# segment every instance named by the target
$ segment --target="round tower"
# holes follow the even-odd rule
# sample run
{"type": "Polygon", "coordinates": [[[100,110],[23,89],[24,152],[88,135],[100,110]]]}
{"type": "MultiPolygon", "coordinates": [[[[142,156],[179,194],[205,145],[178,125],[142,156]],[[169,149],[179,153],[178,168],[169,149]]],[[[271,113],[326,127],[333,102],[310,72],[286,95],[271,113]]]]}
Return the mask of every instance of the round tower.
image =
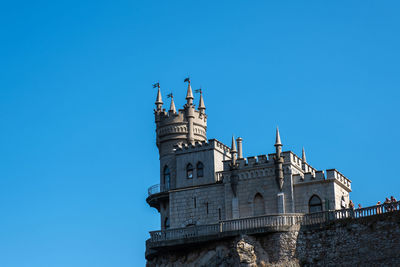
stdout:
{"type": "Polygon", "coordinates": [[[190,80],[186,79],[188,86],[186,98],[187,102],[182,110],[180,109],[176,112],[172,96],[171,99],[171,107],[167,113],[165,109],[161,109],[162,102],[160,92],[157,96],[155,113],[156,131],[156,142],[159,150],[160,160],[164,156],[174,153],[175,146],[186,144],[193,144],[196,142],[206,141],[207,117],[204,110],[205,110],[204,102],[201,96],[200,110],[196,110],[192,100],[194,99],[191,87],[190,80]]]}

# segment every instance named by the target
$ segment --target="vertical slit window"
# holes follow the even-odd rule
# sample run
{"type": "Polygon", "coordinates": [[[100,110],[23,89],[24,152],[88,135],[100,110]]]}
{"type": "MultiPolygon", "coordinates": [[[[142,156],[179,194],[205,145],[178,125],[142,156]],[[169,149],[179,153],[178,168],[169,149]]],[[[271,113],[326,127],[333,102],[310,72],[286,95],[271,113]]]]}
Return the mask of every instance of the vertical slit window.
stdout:
{"type": "Polygon", "coordinates": [[[187,180],[188,179],[192,179],[193,177],[193,168],[192,164],[189,163],[186,167],[187,180]]]}
{"type": "Polygon", "coordinates": [[[198,162],[196,166],[197,172],[197,177],[200,178],[204,176],[204,166],[202,162],[198,162]]]}
{"type": "MultiPolygon", "coordinates": [[[[166,167],[165,165],[163,173],[164,182],[163,180],[164,183],[164,186],[165,191],[168,191],[170,187],[170,170],[167,165],[166,167]]],[[[164,190],[160,190],[163,191],[164,191],[164,190]]]]}

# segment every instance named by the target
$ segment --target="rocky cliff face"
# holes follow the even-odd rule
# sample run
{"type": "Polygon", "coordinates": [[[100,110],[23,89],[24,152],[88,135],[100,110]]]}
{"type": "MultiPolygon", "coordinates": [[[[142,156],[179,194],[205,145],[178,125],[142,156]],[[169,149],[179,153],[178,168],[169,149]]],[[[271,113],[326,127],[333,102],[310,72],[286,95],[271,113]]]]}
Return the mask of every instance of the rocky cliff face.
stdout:
{"type": "Polygon", "coordinates": [[[197,247],[187,248],[182,248],[172,253],[161,253],[156,257],[148,261],[147,267],[154,267],[205,266],[209,267],[214,266],[230,267],[231,266],[249,267],[266,266],[299,266],[298,261],[294,258],[294,254],[290,248],[295,245],[297,233],[276,233],[260,237],[255,237],[244,235],[229,240],[214,242],[205,246],[201,245],[197,247]],[[284,249],[276,249],[282,246],[281,242],[285,244],[284,249]]]}
{"type": "Polygon", "coordinates": [[[400,210],[395,212],[358,219],[347,219],[333,222],[323,225],[319,225],[282,232],[277,232],[252,236],[246,235],[241,235],[234,238],[226,238],[222,240],[218,240],[171,248],[162,248],[150,258],[148,258],[147,267],[168,267],[191,266],[196,267],[205,266],[209,267],[216,266],[226,267],[231,266],[249,267],[268,266],[274,267],[309,266],[400,266],[400,210]]]}

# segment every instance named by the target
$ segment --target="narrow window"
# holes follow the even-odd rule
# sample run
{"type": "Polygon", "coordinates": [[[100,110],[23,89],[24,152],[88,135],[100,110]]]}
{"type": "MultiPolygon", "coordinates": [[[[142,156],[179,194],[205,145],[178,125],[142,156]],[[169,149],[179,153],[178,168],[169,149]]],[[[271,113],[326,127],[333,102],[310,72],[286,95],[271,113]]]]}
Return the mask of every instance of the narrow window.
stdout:
{"type": "Polygon", "coordinates": [[[310,198],[309,203],[309,213],[318,212],[322,211],[322,202],[320,198],[316,195],[314,195],[310,198]]]}
{"type": "Polygon", "coordinates": [[[197,172],[197,176],[198,178],[203,177],[204,173],[204,166],[202,162],[198,162],[196,166],[197,172]]]}
{"type": "Polygon", "coordinates": [[[189,163],[186,168],[187,178],[188,179],[192,179],[193,177],[193,166],[189,163]]]}
{"type": "Polygon", "coordinates": [[[167,229],[170,227],[169,219],[167,216],[164,221],[164,228],[167,229]]]}
{"type": "Polygon", "coordinates": [[[219,220],[221,220],[221,208],[219,208],[218,211],[219,220]]]}
{"type": "Polygon", "coordinates": [[[266,214],[265,213],[265,205],[264,200],[261,194],[259,193],[257,193],[254,198],[253,205],[254,205],[253,210],[253,212],[254,216],[258,216],[266,214]]]}
{"type": "Polygon", "coordinates": [[[194,207],[195,209],[197,205],[195,204],[197,204],[196,201],[196,197],[194,197],[194,207]]]}
{"type": "Polygon", "coordinates": [[[164,182],[163,180],[164,184],[164,189],[166,190],[160,190],[163,191],[168,191],[170,187],[170,170],[167,165],[166,167],[165,165],[163,173],[164,182]]]}
{"type": "Polygon", "coordinates": [[[208,205],[208,201],[206,204],[206,214],[210,213],[209,212],[208,205]]]}

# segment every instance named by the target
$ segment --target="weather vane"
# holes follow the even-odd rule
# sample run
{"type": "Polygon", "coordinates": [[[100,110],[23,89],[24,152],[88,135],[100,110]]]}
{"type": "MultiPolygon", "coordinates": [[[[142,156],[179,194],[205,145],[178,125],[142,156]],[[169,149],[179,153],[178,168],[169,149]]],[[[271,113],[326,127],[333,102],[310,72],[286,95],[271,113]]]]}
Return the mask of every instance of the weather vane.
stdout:
{"type": "Polygon", "coordinates": [[[157,83],[153,84],[153,88],[160,88],[160,85],[158,81],[157,83]]]}
{"type": "Polygon", "coordinates": [[[171,93],[167,95],[167,98],[173,98],[173,93],[171,93]]]}
{"type": "Polygon", "coordinates": [[[188,77],[184,79],[184,82],[188,82],[190,85],[190,77],[188,77]]]}
{"type": "Polygon", "coordinates": [[[198,89],[197,90],[196,88],[195,93],[199,93],[202,94],[202,89],[200,88],[198,89]]]}

